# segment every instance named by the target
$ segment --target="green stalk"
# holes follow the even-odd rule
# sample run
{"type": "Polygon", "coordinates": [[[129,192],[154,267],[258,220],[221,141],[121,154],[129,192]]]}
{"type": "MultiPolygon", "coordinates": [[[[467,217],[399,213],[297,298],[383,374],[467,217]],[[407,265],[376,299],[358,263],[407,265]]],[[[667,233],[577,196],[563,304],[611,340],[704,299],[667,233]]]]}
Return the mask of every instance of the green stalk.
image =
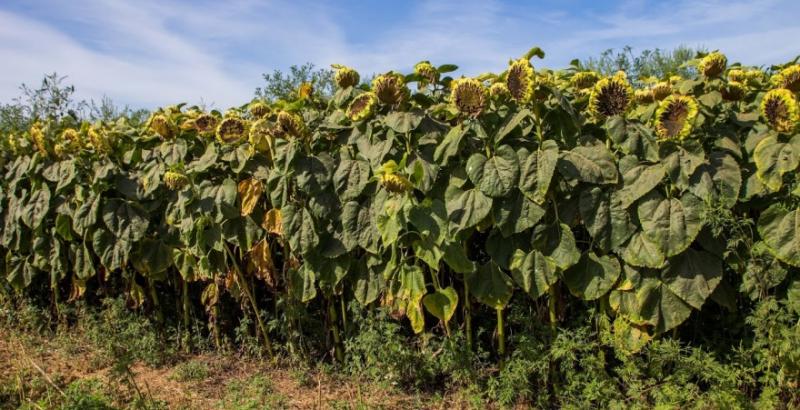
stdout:
{"type": "Polygon", "coordinates": [[[345,335],[348,333],[348,327],[346,310],[346,306],[344,298],[344,294],[342,293],[339,298],[340,302],[340,306],[342,318],[343,331],[345,335]]]}
{"type": "Polygon", "coordinates": [[[246,279],[243,274],[235,257],[226,244],[224,247],[233,265],[238,281],[251,305],[256,318],[259,331],[264,341],[265,347],[270,358],[274,358],[271,342],[265,325],[260,315],[255,299],[246,279]]]}
{"type": "Polygon", "coordinates": [[[214,304],[212,307],[212,313],[213,317],[211,318],[212,322],[212,331],[214,339],[215,344],[218,351],[222,351],[222,343],[220,331],[218,323],[220,313],[218,304],[214,304]]]}
{"type": "Polygon", "coordinates": [[[184,347],[186,352],[190,352],[191,348],[190,321],[190,306],[189,299],[188,282],[182,278],[178,278],[181,282],[182,286],[182,306],[183,320],[185,343],[184,347]]]}
{"type": "Polygon", "coordinates": [[[473,337],[471,316],[469,300],[469,289],[467,281],[465,279],[464,284],[464,314],[465,322],[466,340],[469,351],[473,349],[473,337]]]}
{"type": "Polygon", "coordinates": [[[557,310],[557,290],[555,284],[550,287],[549,292],[549,299],[548,303],[550,324],[553,334],[556,334],[557,322],[558,322],[556,308],[557,310]]]}
{"type": "Polygon", "coordinates": [[[506,345],[504,323],[503,312],[503,308],[496,308],[497,318],[497,325],[498,347],[498,354],[501,360],[501,367],[504,360],[506,353],[506,345]]]}
{"type": "Polygon", "coordinates": [[[334,353],[336,359],[340,364],[344,362],[344,355],[341,337],[339,331],[337,323],[337,314],[332,298],[328,298],[328,310],[330,326],[334,343],[334,353]]]}
{"type": "Polygon", "coordinates": [[[147,279],[148,290],[151,300],[153,304],[153,308],[156,313],[157,320],[160,325],[164,325],[164,316],[157,294],[154,283],[151,279],[147,279]]]}

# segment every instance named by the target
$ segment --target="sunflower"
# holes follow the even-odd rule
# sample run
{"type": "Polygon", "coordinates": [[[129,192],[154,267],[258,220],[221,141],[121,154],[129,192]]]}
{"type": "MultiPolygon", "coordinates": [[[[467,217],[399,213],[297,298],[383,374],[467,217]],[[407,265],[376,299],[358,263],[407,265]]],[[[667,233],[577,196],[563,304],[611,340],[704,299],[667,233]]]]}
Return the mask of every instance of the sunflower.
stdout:
{"type": "Polygon", "coordinates": [[[600,79],[600,75],[593,71],[586,71],[582,72],[579,72],[573,75],[570,80],[571,85],[575,88],[581,90],[590,88],[596,84],[600,79]]]}
{"type": "Polygon", "coordinates": [[[655,84],[652,88],[653,96],[656,101],[660,101],[664,99],[673,93],[672,86],[668,82],[664,81],[665,82],[659,82],[655,84]]]}
{"type": "Polygon", "coordinates": [[[733,68],[727,71],[727,78],[729,81],[736,82],[741,82],[745,80],[746,79],[744,70],[737,68],[733,68]]]}
{"type": "Polygon", "coordinates": [[[248,110],[251,116],[256,119],[265,117],[269,114],[271,110],[268,104],[263,101],[256,100],[252,102],[248,105],[248,110]]]}
{"type": "Polygon", "coordinates": [[[703,73],[706,77],[715,77],[724,72],[727,65],[727,57],[723,54],[719,52],[712,52],[701,59],[701,60],[698,66],[699,71],[703,73]]]}
{"type": "Polygon", "coordinates": [[[264,153],[270,150],[272,138],[272,126],[266,118],[261,118],[252,124],[249,130],[248,142],[254,151],[264,153]]]}
{"type": "Polygon", "coordinates": [[[792,92],[787,89],[775,89],[766,93],[761,102],[761,113],[768,124],[778,132],[787,133],[792,131],[800,120],[800,115],[798,111],[798,104],[792,92]]]}
{"type": "Polygon", "coordinates": [[[299,87],[297,92],[298,96],[299,99],[304,100],[309,98],[313,95],[314,89],[312,84],[308,82],[303,82],[299,87]]]}
{"type": "Polygon", "coordinates": [[[159,135],[163,138],[168,139],[173,138],[177,134],[177,130],[175,125],[168,117],[163,114],[154,114],[150,119],[147,128],[159,135]]]}
{"type": "Polygon", "coordinates": [[[506,78],[506,84],[511,96],[515,101],[523,103],[530,101],[533,95],[534,81],[534,70],[529,60],[523,58],[512,61],[507,71],[506,78]]]}
{"type": "Polygon", "coordinates": [[[346,114],[349,119],[354,122],[360,121],[371,117],[375,110],[378,100],[377,96],[372,92],[365,92],[355,97],[350,103],[347,109],[346,114]]]}
{"type": "Polygon", "coordinates": [[[408,179],[401,175],[391,173],[387,173],[380,176],[380,183],[387,191],[395,193],[403,193],[409,191],[413,186],[411,182],[408,179]]]}
{"type": "Polygon", "coordinates": [[[795,64],[783,69],[778,73],[772,76],[771,81],[773,85],[779,88],[784,88],[796,93],[800,91],[800,64],[795,64]]]}
{"type": "Polygon", "coordinates": [[[728,101],[738,101],[743,98],[745,93],[745,89],[744,85],[740,82],[736,81],[729,81],[721,90],[722,98],[728,101]]]}
{"type": "Polygon", "coordinates": [[[305,132],[305,127],[303,119],[300,115],[284,111],[280,111],[277,116],[277,124],[276,131],[279,136],[284,137],[299,138],[304,136],[305,132]]]}
{"type": "Polygon", "coordinates": [[[188,185],[189,181],[187,176],[178,172],[166,171],[163,178],[168,189],[173,190],[179,190],[188,185]]]}
{"type": "Polygon", "coordinates": [[[635,90],[634,97],[637,104],[645,105],[654,102],[654,95],[652,90],[648,89],[641,89],[635,90]]]}
{"type": "Polygon", "coordinates": [[[451,81],[451,94],[450,99],[451,103],[455,105],[459,112],[471,117],[477,117],[483,109],[485,104],[487,90],[479,80],[468,78],[462,78],[451,81]]]}
{"type": "Polygon", "coordinates": [[[591,112],[596,118],[601,120],[610,117],[623,114],[627,111],[634,96],[632,88],[628,82],[622,76],[613,76],[615,77],[604,78],[598,81],[593,88],[589,100],[589,108],[591,112]]]}
{"type": "Polygon", "coordinates": [[[405,82],[403,76],[397,73],[391,72],[386,74],[380,75],[375,78],[372,83],[372,88],[381,103],[388,105],[397,105],[403,102],[409,96],[409,92],[405,85],[405,82]]]}
{"type": "Polygon", "coordinates": [[[655,114],[655,126],[658,136],[663,140],[682,140],[690,134],[696,117],[698,113],[698,106],[694,98],[688,96],[674,95],[670,95],[661,102],[655,114]]]}
{"type": "Polygon", "coordinates": [[[492,98],[499,99],[504,99],[510,96],[510,92],[507,87],[505,83],[501,82],[497,82],[492,84],[489,88],[489,93],[492,98]]]}
{"type": "Polygon", "coordinates": [[[216,132],[216,137],[219,142],[225,144],[238,142],[244,138],[247,134],[247,123],[242,119],[236,116],[231,116],[222,120],[217,127],[216,132]]]}
{"type": "Polygon", "coordinates": [[[430,84],[435,84],[439,79],[439,72],[431,65],[429,61],[421,61],[414,66],[414,73],[422,79],[419,83],[420,89],[430,84]]]}
{"type": "Polygon", "coordinates": [[[82,143],[80,133],[74,129],[66,129],[60,134],[59,138],[54,147],[54,152],[59,158],[79,151],[82,146],[82,143]]]}
{"type": "Polygon", "coordinates": [[[194,127],[198,132],[203,133],[208,133],[214,131],[218,123],[218,118],[210,114],[204,113],[201,114],[193,121],[194,127]]]}
{"type": "Polygon", "coordinates": [[[92,146],[97,152],[102,153],[109,153],[112,149],[111,140],[107,132],[98,126],[93,126],[89,128],[87,133],[92,146]]]}
{"type": "Polygon", "coordinates": [[[41,154],[48,155],[49,153],[49,145],[45,133],[41,124],[37,122],[30,128],[30,135],[33,142],[37,149],[41,154]]]}
{"type": "Polygon", "coordinates": [[[334,80],[338,87],[342,89],[358,85],[360,81],[360,77],[358,72],[353,69],[349,67],[338,65],[333,65],[337,70],[334,77],[334,80]]]}

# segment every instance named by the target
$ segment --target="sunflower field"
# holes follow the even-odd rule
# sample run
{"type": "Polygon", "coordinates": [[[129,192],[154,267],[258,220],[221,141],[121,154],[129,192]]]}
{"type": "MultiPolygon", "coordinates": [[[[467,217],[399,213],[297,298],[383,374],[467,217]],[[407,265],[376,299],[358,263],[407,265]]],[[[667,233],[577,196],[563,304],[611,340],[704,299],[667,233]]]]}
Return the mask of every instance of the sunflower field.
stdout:
{"type": "Polygon", "coordinates": [[[143,124],[122,117],[114,121],[41,120],[27,130],[2,135],[0,263],[0,300],[34,296],[55,307],[115,294],[161,321],[174,320],[185,333],[197,333],[221,349],[230,341],[232,328],[245,316],[252,319],[252,333],[266,356],[292,354],[343,363],[358,312],[384,311],[413,339],[459,337],[469,351],[482,351],[502,369],[512,361],[523,330],[506,319],[512,309],[527,309],[527,320],[554,337],[579,316],[618,355],[640,356],[656,341],[674,338],[700,346],[724,332],[731,346],[767,340],[776,342],[752,376],[761,389],[772,388],[780,401],[797,400],[800,379],[800,66],[797,61],[762,69],[730,63],[722,52],[700,54],[690,63],[694,76],[628,80],[624,71],[608,77],[573,66],[562,70],[533,68],[544,53],[537,47],[509,63],[505,71],[470,78],[454,75],[457,66],[419,62],[410,73],[388,72],[365,82],[354,68],[335,65],[336,95],[323,99],[306,83],[291,101],[253,101],[220,113],[182,104],[155,110],[143,124]],[[787,325],[761,336],[744,319],[768,299],[787,325]]]}

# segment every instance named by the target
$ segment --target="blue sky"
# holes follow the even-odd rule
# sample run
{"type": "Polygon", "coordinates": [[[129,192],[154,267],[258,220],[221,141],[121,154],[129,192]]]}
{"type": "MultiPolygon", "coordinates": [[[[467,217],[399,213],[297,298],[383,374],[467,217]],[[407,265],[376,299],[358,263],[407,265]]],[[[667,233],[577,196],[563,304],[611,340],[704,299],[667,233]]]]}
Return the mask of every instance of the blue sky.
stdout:
{"type": "Polygon", "coordinates": [[[98,99],[106,94],[117,103],[148,108],[183,101],[222,108],[248,101],[262,81],[261,74],[309,61],[323,67],[335,63],[350,65],[367,75],[392,69],[408,71],[418,60],[429,59],[435,64],[454,63],[461,67],[459,74],[472,75],[487,71],[501,71],[511,57],[517,57],[536,44],[547,52],[545,61],[534,61],[536,66],[565,67],[571,59],[597,55],[604,49],[629,45],[636,48],[670,48],[681,44],[723,50],[731,60],[754,65],[784,62],[800,54],[800,0],[747,0],[598,1],[567,0],[521,1],[504,0],[384,1],[204,1],[150,0],[128,1],[98,0],[3,0],[0,5],[0,101],[8,101],[19,95],[19,84],[37,85],[44,73],[56,71],[77,87],[79,97],[98,99]]]}

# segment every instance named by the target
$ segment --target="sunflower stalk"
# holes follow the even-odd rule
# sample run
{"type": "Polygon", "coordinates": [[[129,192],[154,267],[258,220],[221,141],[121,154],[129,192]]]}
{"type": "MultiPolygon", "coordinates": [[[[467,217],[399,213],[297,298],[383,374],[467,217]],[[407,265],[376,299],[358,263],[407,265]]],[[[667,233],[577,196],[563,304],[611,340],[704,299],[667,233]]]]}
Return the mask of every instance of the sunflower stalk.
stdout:
{"type": "Polygon", "coordinates": [[[224,244],[224,248],[230,259],[237,277],[238,282],[250,303],[256,318],[258,328],[264,342],[264,346],[270,358],[274,360],[274,356],[270,339],[265,325],[261,317],[255,298],[249,285],[241,270],[236,258],[227,244],[224,244]]]}

